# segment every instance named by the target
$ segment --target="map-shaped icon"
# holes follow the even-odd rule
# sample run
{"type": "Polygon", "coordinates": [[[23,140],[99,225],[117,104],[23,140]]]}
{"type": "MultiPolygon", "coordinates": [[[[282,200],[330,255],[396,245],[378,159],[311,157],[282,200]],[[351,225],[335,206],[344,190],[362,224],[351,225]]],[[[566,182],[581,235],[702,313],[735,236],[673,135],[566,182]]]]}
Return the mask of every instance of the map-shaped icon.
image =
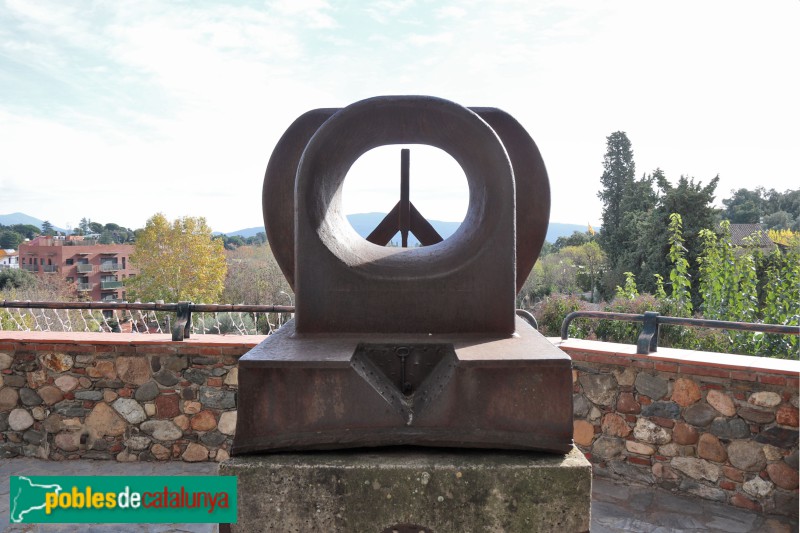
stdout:
{"type": "Polygon", "coordinates": [[[22,476],[12,476],[10,482],[10,523],[17,523],[26,522],[30,523],[36,521],[32,516],[25,517],[30,513],[35,511],[44,510],[46,506],[46,494],[55,492],[58,495],[63,489],[59,484],[38,484],[33,482],[30,478],[22,476]]]}

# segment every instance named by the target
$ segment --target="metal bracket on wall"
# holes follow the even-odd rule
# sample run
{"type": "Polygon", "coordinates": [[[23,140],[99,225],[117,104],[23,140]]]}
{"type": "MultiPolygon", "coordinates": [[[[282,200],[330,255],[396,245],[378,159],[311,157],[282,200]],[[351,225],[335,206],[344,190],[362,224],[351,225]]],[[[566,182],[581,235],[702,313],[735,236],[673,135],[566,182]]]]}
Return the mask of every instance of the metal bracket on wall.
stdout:
{"type": "Polygon", "coordinates": [[[175,324],[172,329],[172,341],[181,341],[190,338],[191,328],[191,308],[192,302],[180,302],[177,304],[175,324]]]}
{"type": "Polygon", "coordinates": [[[645,354],[652,353],[657,351],[657,346],[659,330],[659,326],[658,319],[659,315],[657,312],[647,311],[644,313],[643,328],[637,340],[637,354],[645,354]]]}

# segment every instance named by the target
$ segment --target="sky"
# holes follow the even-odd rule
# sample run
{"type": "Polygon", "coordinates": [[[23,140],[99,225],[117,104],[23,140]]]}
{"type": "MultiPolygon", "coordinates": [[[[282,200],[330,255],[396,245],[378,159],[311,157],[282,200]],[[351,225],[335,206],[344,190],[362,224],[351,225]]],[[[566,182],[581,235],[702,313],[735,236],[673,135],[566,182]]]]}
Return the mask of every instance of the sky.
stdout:
{"type": "MultiPolygon", "coordinates": [[[[467,106],[499,107],[514,116],[537,142],[548,170],[552,194],[551,222],[599,225],[602,206],[597,198],[607,135],[622,129],[631,139],[638,176],[660,167],[673,183],[683,174],[706,183],[718,174],[717,204],[737,188],[797,189],[800,179],[796,157],[800,154],[800,0],[587,1],[571,0],[375,0],[272,0],[255,2],[116,0],[112,2],[3,0],[0,4],[0,214],[23,212],[65,228],[77,226],[82,217],[138,229],[157,211],[169,217],[204,216],[214,231],[229,232],[262,224],[261,190],[265,168],[276,142],[296,117],[310,109],[345,106],[368,97],[389,94],[433,95],[467,106]]],[[[426,218],[459,221],[467,208],[466,181],[458,164],[445,153],[430,147],[411,147],[411,200],[426,218]]],[[[357,160],[345,181],[344,204],[347,213],[389,210],[399,197],[399,147],[381,147],[357,160]]]]}

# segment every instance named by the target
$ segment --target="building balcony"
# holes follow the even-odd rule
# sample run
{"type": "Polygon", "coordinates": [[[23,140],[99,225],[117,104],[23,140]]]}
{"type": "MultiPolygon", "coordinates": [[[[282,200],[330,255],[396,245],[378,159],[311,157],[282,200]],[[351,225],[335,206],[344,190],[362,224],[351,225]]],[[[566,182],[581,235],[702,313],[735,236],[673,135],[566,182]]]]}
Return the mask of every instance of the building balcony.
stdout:
{"type": "Polygon", "coordinates": [[[122,269],[121,265],[118,263],[102,263],[100,266],[100,271],[103,272],[112,272],[117,271],[122,269]]]}
{"type": "Polygon", "coordinates": [[[34,265],[24,264],[26,265],[21,265],[21,268],[27,271],[32,272],[38,272],[39,270],[39,265],[34,265]]]}
{"type": "Polygon", "coordinates": [[[58,266],[56,265],[43,265],[42,267],[42,271],[48,273],[57,273],[58,271],[58,266]]]}
{"type": "Polygon", "coordinates": [[[93,265],[89,264],[78,264],[77,267],[77,271],[80,273],[89,273],[93,271],[93,265]]]}
{"type": "Polygon", "coordinates": [[[77,290],[80,291],[88,291],[92,290],[93,283],[77,283],[77,290]]]}
{"type": "Polygon", "coordinates": [[[111,290],[120,288],[124,285],[122,281],[101,281],[101,290],[111,290]]]}

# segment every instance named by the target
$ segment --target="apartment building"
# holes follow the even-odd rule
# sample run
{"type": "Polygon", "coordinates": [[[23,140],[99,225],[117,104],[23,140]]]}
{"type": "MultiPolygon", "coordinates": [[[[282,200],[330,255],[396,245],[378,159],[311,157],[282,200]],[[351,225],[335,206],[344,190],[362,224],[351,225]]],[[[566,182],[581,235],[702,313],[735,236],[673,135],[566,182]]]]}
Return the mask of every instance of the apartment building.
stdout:
{"type": "Polygon", "coordinates": [[[0,269],[19,268],[19,256],[17,251],[13,249],[0,249],[0,269]]]}
{"type": "Polygon", "coordinates": [[[57,237],[40,236],[28,242],[21,244],[19,248],[19,267],[42,276],[57,275],[74,285],[77,292],[85,298],[94,301],[121,301],[126,299],[126,293],[123,282],[127,278],[136,275],[139,271],[130,267],[129,258],[135,249],[133,245],[112,244],[108,245],[98,244],[96,239],[85,239],[81,236],[57,237]]]}

